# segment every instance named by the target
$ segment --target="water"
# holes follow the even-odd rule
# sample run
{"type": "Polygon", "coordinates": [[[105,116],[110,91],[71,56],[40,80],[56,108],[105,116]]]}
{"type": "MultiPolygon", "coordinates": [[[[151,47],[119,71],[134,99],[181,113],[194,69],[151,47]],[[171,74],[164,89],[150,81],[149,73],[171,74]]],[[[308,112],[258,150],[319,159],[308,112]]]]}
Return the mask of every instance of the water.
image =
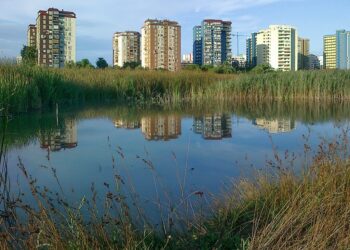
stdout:
{"type": "Polygon", "coordinates": [[[13,117],[8,125],[7,136],[8,151],[7,162],[10,178],[14,191],[18,191],[18,182],[24,191],[28,187],[22,173],[17,166],[20,160],[26,169],[37,181],[38,185],[47,187],[51,190],[62,192],[70,201],[77,203],[85,196],[90,197],[92,182],[100,195],[104,195],[109,189],[115,190],[116,178],[121,178],[129,193],[136,194],[139,203],[152,218],[158,215],[156,202],[160,201],[167,204],[179,202],[182,188],[192,197],[201,192],[209,199],[219,195],[231,182],[243,177],[251,177],[257,170],[269,171],[273,168],[266,167],[266,162],[273,160],[276,153],[282,158],[285,166],[289,166],[284,158],[287,153],[296,155],[295,166],[296,170],[301,168],[304,157],[304,145],[308,144],[316,150],[322,138],[332,139],[344,129],[350,116],[350,110],[347,105],[333,104],[273,104],[218,105],[208,108],[202,107],[180,107],[172,109],[152,108],[104,107],[85,108],[72,111],[49,112],[44,114],[32,114],[13,117]],[[59,184],[53,174],[52,167],[56,172],[59,184]]]}

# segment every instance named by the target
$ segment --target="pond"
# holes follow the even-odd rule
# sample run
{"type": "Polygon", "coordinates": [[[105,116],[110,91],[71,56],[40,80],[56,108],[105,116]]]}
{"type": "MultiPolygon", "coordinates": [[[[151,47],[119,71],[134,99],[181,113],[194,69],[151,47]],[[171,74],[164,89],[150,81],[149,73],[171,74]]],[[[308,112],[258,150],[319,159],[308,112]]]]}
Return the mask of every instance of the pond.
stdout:
{"type": "Polygon", "coordinates": [[[281,160],[282,167],[295,167],[296,171],[300,170],[305,162],[305,144],[316,150],[321,140],[333,138],[345,128],[350,117],[350,106],[342,103],[321,104],[309,103],[274,103],[207,104],[172,107],[144,107],[110,106],[87,107],[70,110],[60,110],[43,113],[35,113],[11,117],[6,131],[7,153],[6,159],[9,178],[14,193],[28,189],[28,185],[18,165],[20,161],[29,174],[36,180],[38,185],[63,194],[69,200],[77,204],[84,197],[91,197],[92,185],[98,194],[103,196],[110,190],[116,190],[119,182],[125,185],[124,192],[131,197],[129,202],[137,203],[151,219],[159,216],[160,204],[179,204],[186,196],[195,198],[199,194],[206,197],[205,202],[210,203],[213,197],[219,197],[232,182],[244,177],[249,179],[258,171],[273,171],[278,156],[281,160]]]}

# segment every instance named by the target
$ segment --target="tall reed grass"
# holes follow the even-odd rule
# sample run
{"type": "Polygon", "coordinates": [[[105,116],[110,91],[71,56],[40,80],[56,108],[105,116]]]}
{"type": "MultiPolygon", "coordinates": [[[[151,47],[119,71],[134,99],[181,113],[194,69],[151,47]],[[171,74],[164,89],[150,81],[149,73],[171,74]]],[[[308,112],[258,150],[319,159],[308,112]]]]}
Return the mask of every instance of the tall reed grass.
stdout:
{"type": "Polygon", "coordinates": [[[242,99],[259,101],[268,99],[275,100],[341,100],[350,100],[350,71],[313,71],[291,72],[274,72],[261,74],[253,73],[222,75],[211,72],[183,71],[177,73],[137,70],[119,70],[109,69],[105,70],[87,69],[67,69],[59,70],[31,67],[4,65],[0,65],[0,103],[13,112],[24,112],[37,109],[52,107],[57,103],[62,104],[68,104],[92,102],[105,102],[109,101],[120,102],[171,104],[185,102],[205,102],[211,100],[242,100],[242,99]]]}

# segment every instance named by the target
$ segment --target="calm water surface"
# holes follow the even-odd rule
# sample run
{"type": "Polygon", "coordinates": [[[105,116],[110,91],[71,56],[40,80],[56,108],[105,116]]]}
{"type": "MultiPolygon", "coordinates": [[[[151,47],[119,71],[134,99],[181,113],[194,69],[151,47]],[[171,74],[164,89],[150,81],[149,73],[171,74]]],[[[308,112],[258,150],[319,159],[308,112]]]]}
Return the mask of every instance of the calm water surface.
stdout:
{"type": "Polygon", "coordinates": [[[84,109],[66,112],[24,115],[13,117],[9,124],[7,140],[9,146],[7,159],[11,183],[24,183],[23,175],[16,164],[21,160],[29,173],[38,180],[38,185],[47,187],[53,190],[61,190],[50,169],[55,168],[63,193],[74,201],[90,195],[92,182],[100,194],[104,194],[115,181],[116,176],[120,176],[129,188],[136,192],[141,204],[151,213],[156,214],[153,201],[160,199],[176,200],[180,192],[180,185],[184,186],[188,193],[199,191],[209,196],[219,194],[225,185],[242,176],[250,177],[255,170],[266,170],[266,162],[274,158],[274,153],[279,153],[282,159],[287,151],[295,153],[298,163],[303,159],[304,144],[307,143],[316,148],[322,138],[332,138],[345,127],[350,116],[350,109],[343,105],[330,105],[325,107],[298,105],[278,105],[273,106],[241,107],[233,106],[212,108],[208,110],[201,108],[167,110],[155,109],[139,109],[123,107],[105,107],[84,109]],[[303,135],[309,136],[308,140],[303,139],[303,135]]]}

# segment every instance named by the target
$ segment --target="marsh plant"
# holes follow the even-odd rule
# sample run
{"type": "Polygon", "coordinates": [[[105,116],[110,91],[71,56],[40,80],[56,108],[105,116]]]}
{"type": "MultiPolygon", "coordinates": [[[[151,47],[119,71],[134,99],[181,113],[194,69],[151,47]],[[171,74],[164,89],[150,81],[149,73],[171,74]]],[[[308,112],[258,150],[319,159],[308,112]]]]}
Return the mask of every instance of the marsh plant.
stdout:
{"type": "Polygon", "coordinates": [[[96,102],[127,102],[137,104],[152,103],[163,104],[187,102],[199,102],[217,100],[251,100],[255,101],[276,100],[310,100],[314,101],[335,100],[348,100],[350,96],[350,71],[311,71],[289,72],[255,72],[231,74],[217,74],[213,72],[194,71],[184,70],[176,73],[161,71],[156,71],[121,69],[112,69],[68,68],[59,70],[36,67],[5,65],[0,65],[0,102],[9,107],[12,112],[25,112],[31,110],[54,107],[57,103],[67,105],[96,102]]]}

